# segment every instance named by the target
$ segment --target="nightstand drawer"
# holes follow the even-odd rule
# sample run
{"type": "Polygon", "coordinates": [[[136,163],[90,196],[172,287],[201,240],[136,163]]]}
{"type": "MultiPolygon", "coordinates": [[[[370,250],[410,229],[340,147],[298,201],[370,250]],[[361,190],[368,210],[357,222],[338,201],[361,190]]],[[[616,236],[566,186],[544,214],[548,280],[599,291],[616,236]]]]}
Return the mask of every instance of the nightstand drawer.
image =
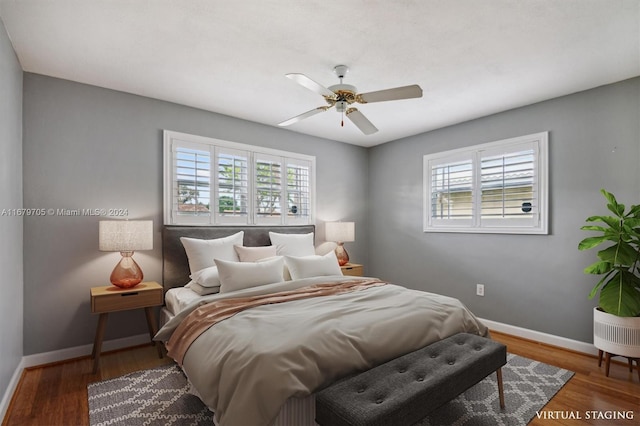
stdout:
{"type": "Polygon", "coordinates": [[[163,301],[163,291],[162,287],[155,283],[142,283],[135,287],[127,290],[122,290],[112,286],[101,287],[93,288],[91,294],[91,303],[92,313],[101,313],[142,308],[162,305],[163,301]]]}
{"type": "Polygon", "coordinates": [[[359,264],[354,264],[348,263],[345,265],[341,266],[341,268],[343,275],[348,276],[363,276],[363,265],[359,264]]]}

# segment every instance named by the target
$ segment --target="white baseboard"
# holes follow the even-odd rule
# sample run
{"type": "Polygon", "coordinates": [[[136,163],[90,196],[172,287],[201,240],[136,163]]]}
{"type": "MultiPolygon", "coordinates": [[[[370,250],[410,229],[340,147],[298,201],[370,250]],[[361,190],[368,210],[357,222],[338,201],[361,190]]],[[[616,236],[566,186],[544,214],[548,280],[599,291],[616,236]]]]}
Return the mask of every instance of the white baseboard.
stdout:
{"type": "Polygon", "coordinates": [[[593,344],[566,338],[537,331],[498,322],[490,320],[479,318],[479,320],[492,330],[542,343],[551,345],[570,350],[591,355],[598,355],[598,350],[593,344]]]}
{"type": "MultiPolygon", "coordinates": [[[[23,368],[31,367],[86,356],[92,354],[93,344],[80,346],[38,354],[23,356],[23,368]]],[[[102,348],[102,352],[110,351],[143,344],[150,342],[149,334],[142,334],[103,342],[102,348]]]]}
{"type": "Polygon", "coordinates": [[[2,423],[8,409],[9,404],[14,393],[17,387],[19,382],[24,368],[22,360],[21,360],[13,374],[9,383],[0,402],[0,423],[2,423]]]}
{"type": "MultiPolygon", "coordinates": [[[[15,371],[7,388],[4,393],[0,402],[0,420],[4,419],[10,402],[25,368],[62,361],[85,356],[90,355],[93,349],[93,344],[81,346],[43,353],[31,355],[23,356],[15,371]]],[[[102,344],[102,352],[110,351],[143,344],[150,342],[149,334],[142,334],[134,336],[106,341],[102,344]]]]}

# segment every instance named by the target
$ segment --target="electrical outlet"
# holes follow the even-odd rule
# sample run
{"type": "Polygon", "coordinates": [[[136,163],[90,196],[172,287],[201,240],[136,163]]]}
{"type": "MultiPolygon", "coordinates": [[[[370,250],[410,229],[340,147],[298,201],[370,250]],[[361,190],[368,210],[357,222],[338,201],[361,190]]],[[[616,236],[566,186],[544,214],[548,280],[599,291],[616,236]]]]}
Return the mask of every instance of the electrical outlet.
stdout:
{"type": "Polygon", "coordinates": [[[485,291],[484,284],[477,284],[476,287],[476,295],[479,296],[483,296],[485,295],[485,291]]]}

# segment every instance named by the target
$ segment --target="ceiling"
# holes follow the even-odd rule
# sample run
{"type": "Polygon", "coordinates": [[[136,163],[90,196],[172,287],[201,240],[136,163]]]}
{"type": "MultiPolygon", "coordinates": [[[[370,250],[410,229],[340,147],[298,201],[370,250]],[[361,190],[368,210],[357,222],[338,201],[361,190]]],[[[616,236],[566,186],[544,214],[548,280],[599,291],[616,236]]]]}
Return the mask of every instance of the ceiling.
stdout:
{"type": "Polygon", "coordinates": [[[251,0],[229,1],[197,0],[0,0],[0,13],[23,70],[186,105],[273,126],[282,121],[327,103],[321,96],[284,77],[286,73],[303,73],[326,87],[338,83],[332,67],[343,63],[351,68],[343,83],[355,85],[360,93],[419,83],[425,93],[422,98],[362,105],[357,106],[380,131],[366,137],[348,120],[340,127],[341,115],[332,109],[286,128],[292,131],[363,146],[370,146],[640,75],[640,0],[428,0],[381,1],[377,0],[251,0]]]}

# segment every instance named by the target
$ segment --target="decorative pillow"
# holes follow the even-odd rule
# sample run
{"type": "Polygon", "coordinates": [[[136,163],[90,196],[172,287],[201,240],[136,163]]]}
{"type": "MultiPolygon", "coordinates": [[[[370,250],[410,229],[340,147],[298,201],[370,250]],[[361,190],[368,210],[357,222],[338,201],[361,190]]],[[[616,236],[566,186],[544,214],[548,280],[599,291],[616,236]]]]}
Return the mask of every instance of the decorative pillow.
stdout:
{"type": "Polygon", "coordinates": [[[218,293],[220,292],[220,286],[208,287],[203,286],[194,281],[192,281],[186,285],[185,284],[185,288],[189,288],[190,289],[196,293],[202,296],[218,293]]]}
{"type": "Polygon", "coordinates": [[[239,258],[240,262],[254,262],[259,260],[268,258],[276,256],[276,246],[247,247],[235,245],[234,247],[237,254],[239,258]]]}
{"type": "Polygon", "coordinates": [[[284,281],[291,281],[292,279],[290,273],[283,256],[274,256],[272,257],[266,258],[258,260],[257,262],[261,262],[268,261],[275,259],[282,259],[283,261],[283,277],[284,281]]]}
{"type": "Polygon", "coordinates": [[[323,256],[316,255],[303,257],[285,256],[285,262],[288,267],[290,273],[293,280],[318,276],[343,275],[337,259],[334,251],[332,251],[323,256]]]}
{"type": "Polygon", "coordinates": [[[214,259],[218,269],[221,283],[220,292],[224,293],[272,283],[283,282],[283,275],[284,261],[280,256],[272,259],[255,262],[232,262],[219,259],[214,259]]]}
{"type": "Polygon", "coordinates": [[[207,240],[184,237],[180,238],[187,255],[191,274],[207,267],[215,266],[214,259],[217,258],[232,261],[238,261],[239,259],[234,249],[234,245],[243,245],[244,231],[239,232],[227,237],[216,239],[207,240]]]}
{"type": "Polygon", "coordinates": [[[190,275],[191,279],[198,284],[204,287],[219,287],[221,284],[218,271],[217,266],[212,266],[200,270],[190,275]]]}
{"type": "Polygon", "coordinates": [[[284,234],[272,232],[268,232],[272,245],[276,247],[276,254],[286,256],[308,256],[315,255],[314,238],[314,233],[302,234],[284,234]]]}

